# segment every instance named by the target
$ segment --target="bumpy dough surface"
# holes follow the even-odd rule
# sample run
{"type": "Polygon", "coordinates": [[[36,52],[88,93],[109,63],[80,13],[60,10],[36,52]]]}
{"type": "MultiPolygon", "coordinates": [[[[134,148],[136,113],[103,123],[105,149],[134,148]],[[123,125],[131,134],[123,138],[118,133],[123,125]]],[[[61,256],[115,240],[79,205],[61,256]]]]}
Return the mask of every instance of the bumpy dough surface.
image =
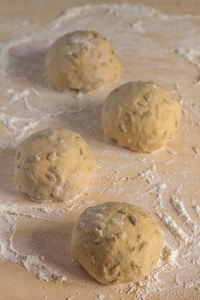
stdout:
{"type": "Polygon", "coordinates": [[[168,140],[173,136],[179,124],[181,115],[181,107],[179,103],[170,92],[160,88],[151,82],[129,82],[112,91],[104,103],[102,111],[102,123],[105,134],[122,146],[138,151],[149,152],[153,151],[165,145],[168,140]]]}
{"type": "Polygon", "coordinates": [[[138,207],[126,203],[108,202],[87,209],[83,212],[73,230],[71,244],[73,257],[84,267],[86,271],[98,281],[105,284],[112,284],[131,281],[137,281],[149,273],[156,264],[159,258],[162,245],[162,238],[160,230],[156,222],[151,214],[138,207]]]}
{"type": "Polygon", "coordinates": [[[17,147],[14,162],[14,173],[16,183],[22,191],[28,194],[33,199],[41,201],[47,200],[58,201],[65,201],[79,194],[82,190],[88,186],[94,169],[94,161],[86,142],[82,139],[80,135],[75,132],[60,128],[58,129],[51,129],[49,128],[33,134],[26,139],[17,147]]]}
{"type": "Polygon", "coordinates": [[[49,82],[58,89],[62,91],[68,89],[80,90],[85,92],[99,87],[114,80],[119,76],[120,66],[118,59],[106,38],[97,32],[89,31],[74,31],[76,32],[68,33],[56,41],[49,50],[46,56],[46,69],[49,82]]]}

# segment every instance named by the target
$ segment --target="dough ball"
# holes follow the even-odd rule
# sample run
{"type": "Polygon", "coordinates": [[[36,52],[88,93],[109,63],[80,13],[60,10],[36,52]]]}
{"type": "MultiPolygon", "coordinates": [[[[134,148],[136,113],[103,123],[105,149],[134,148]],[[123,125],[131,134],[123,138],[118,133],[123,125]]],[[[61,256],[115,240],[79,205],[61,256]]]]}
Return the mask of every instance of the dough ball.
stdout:
{"type": "Polygon", "coordinates": [[[104,103],[102,111],[102,123],[105,134],[122,146],[138,151],[146,152],[150,152],[160,148],[173,136],[179,124],[181,116],[181,107],[179,103],[170,92],[163,89],[150,82],[129,82],[112,91],[104,103]]]}
{"type": "Polygon", "coordinates": [[[97,88],[114,80],[119,76],[120,66],[118,59],[106,38],[97,32],[89,31],[74,31],[76,32],[69,33],[57,40],[51,47],[46,56],[46,69],[49,82],[55,87],[60,90],[63,91],[67,89],[80,90],[85,92],[97,88]]]}
{"type": "Polygon", "coordinates": [[[22,191],[28,194],[33,199],[41,201],[47,200],[58,201],[65,201],[80,194],[89,184],[94,168],[94,160],[87,145],[80,135],[75,132],[61,128],[57,129],[49,128],[33,134],[26,139],[17,147],[14,162],[14,173],[16,183],[22,191]]]}
{"type": "Polygon", "coordinates": [[[139,280],[149,273],[157,263],[159,258],[162,246],[162,238],[160,230],[152,215],[140,208],[127,203],[108,202],[86,209],[81,215],[73,230],[71,244],[73,257],[84,267],[86,271],[98,281],[105,284],[112,284],[139,280]]]}

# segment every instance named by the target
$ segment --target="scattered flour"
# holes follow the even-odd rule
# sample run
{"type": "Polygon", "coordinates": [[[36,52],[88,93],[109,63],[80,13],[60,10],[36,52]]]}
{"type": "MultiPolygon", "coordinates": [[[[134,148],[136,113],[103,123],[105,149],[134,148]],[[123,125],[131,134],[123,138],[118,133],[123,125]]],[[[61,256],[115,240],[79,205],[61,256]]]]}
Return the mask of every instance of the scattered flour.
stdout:
{"type": "Polygon", "coordinates": [[[165,213],[159,212],[161,211],[155,211],[156,216],[160,219],[163,224],[168,228],[170,232],[181,240],[187,243],[189,239],[188,235],[183,231],[181,227],[177,225],[177,223],[173,220],[171,216],[165,213]]]}
{"type": "Polygon", "coordinates": [[[62,23],[66,21],[67,20],[74,19],[79,16],[89,12],[91,9],[92,11],[92,6],[88,5],[84,5],[86,6],[75,7],[67,10],[61,13],[59,17],[54,20],[50,23],[50,29],[54,31],[54,30],[58,30],[62,23]]]}
{"type": "Polygon", "coordinates": [[[96,295],[96,296],[95,300],[103,300],[104,298],[103,294],[99,293],[96,295]]]}
{"type": "MultiPolygon", "coordinates": [[[[25,118],[21,118],[11,115],[5,114],[7,113],[0,112],[0,119],[6,128],[14,133],[16,137],[16,140],[20,139],[24,134],[26,131],[32,128],[35,128],[39,123],[39,121],[32,119],[25,118]]],[[[15,145],[15,141],[16,142],[15,140],[12,145],[15,145]]]]}
{"type": "Polygon", "coordinates": [[[27,100],[27,98],[30,94],[30,92],[29,88],[25,88],[25,89],[19,92],[16,92],[12,89],[10,89],[6,92],[9,94],[11,94],[11,97],[9,101],[9,104],[13,104],[11,103],[18,101],[22,99],[23,100],[27,100]]]}
{"type": "Polygon", "coordinates": [[[142,21],[138,21],[134,23],[129,26],[129,27],[135,31],[135,32],[144,33],[146,32],[146,30],[144,26],[144,23],[142,21]]]}
{"type": "Polygon", "coordinates": [[[194,203],[194,198],[192,201],[192,207],[194,210],[197,216],[200,218],[200,206],[199,206],[194,203]]]}
{"type": "MultiPolygon", "coordinates": [[[[61,281],[63,280],[63,276],[59,274],[53,269],[51,268],[41,260],[38,256],[34,255],[24,255],[23,253],[19,253],[15,248],[13,244],[13,238],[16,231],[16,225],[12,223],[10,218],[5,218],[4,216],[4,220],[6,220],[8,225],[7,228],[7,232],[11,233],[10,234],[10,238],[1,236],[0,239],[0,256],[5,259],[7,259],[13,262],[20,264],[24,266],[28,272],[31,271],[40,279],[47,281],[50,279],[56,281],[61,281]]],[[[0,216],[0,221],[1,219],[1,214],[0,216]]],[[[12,220],[13,222],[13,217],[12,220]]]]}
{"type": "Polygon", "coordinates": [[[173,50],[173,51],[178,54],[179,54],[185,58],[194,65],[198,67],[200,70],[200,64],[199,60],[200,54],[200,49],[187,48],[179,47],[173,50]]]}
{"type": "Polygon", "coordinates": [[[179,254],[179,253],[178,249],[174,249],[174,250],[169,247],[166,244],[163,249],[162,258],[162,260],[167,262],[168,264],[172,266],[177,265],[177,258],[179,254]]]}
{"type": "Polygon", "coordinates": [[[89,41],[87,41],[80,38],[75,38],[74,36],[73,41],[74,43],[80,45],[82,45],[88,48],[92,45],[92,41],[87,40],[89,41]]]}
{"type": "Polygon", "coordinates": [[[0,75],[3,76],[7,75],[6,71],[5,71],[9,65],[9,52],[12,47],[16,47],[19,46],[24,43],[29,42],[30,42],[32,37],[30,36],[20,36],[15,38],[10,40],[10,41],[4,43],[0,43],[0,67],[1,65],[0,71],[0,75]]]}
{"type": "Polygon", "coordinates": [[[10,98],[8,102],[9,105],[18,101],[24,101],[24,105],[27,110],[31,111],[35,110],[34,109],[30,104],[28,101],[29,96],[32,94],[39,95],[38,91],[36,89],[27,87],[27,88],[24,89],[20,91],[17,91],[13,89],[9,89],[5,91],[5,94],[10,95],[10,98]]]}
{"type": "Polygon", "coordinates": [[[156,169],[156,167],[155,162],[154,164],[153,162],[151,167],[147,169],[142,172],[139,173],[139,177],[143,180],[150,184],[151,183],[153,183],[155,177],[154,172],[156,169]]]}
{"type": "MultiPolygon", "coordinates": [[[[139,173],[140,183],[143,189],[147,185],[148,190],[143,195],[140,190],[134,193],[140,197],[148,197],[152,192],[155,197],[153,205],[153,212],[161,222],[163,230],[164,244],[163,252],[159,263],[150,275],[143,280],[135,284],[126,284],[120,287],[113,287],[114,291],[120,292],[140,299],[147,299],[147,295],[153,292],[166,290],[166,280],[160,277],[167,272],[176,272],[177,278],[170,287],[189,287],[197,286],[197,281],[193,278],[190,267],[183,264],[182,268],[189,271],[184,281],[179,275],[182,270],[178,263],[178,259],[182,250],[189,253],[197,252],[200,242],[196,237],[200,234],[198,220],[193,220],[186,208],[183,201],[175,196],[167,196],[168,188],[175,177],[171,180],[169,172],[163,181],[164,174],[158,169],[162,161],[153,161],[145,153],[143,158],[136,158],[134,162],[139,162],[143,171],[139,173]],[[180,222],[169,213],[167,205],[171,205],[171,209],[177,214],[180,222]],[[173,244],[174,238],[179,245],[176,249],[173,244]],[[152,167],[147,168],[150,162],[152,167]],[[192,235],[187,234],[188,230],[192,235]]],[[[0,78],[9,78],[9,68],[12,58],[12,50],[20,51],[21,46],[27,46],[24,51],[28,53],[34,44],[36,50],[40,50],[48,46],[57,38],[67,31],[76,30],[78,26],[86,28],[89,20],[91,25],[97,24],[99,11],[111,19],[112,15],[117,20],[116,24],[121,23],[131,24],[129,30],[122,38],[124,42],[116,44],[120,56],[124,55],[124,44],[129,48],[133,44],[126,44],[129,34],[133,34],[145,42],[147,28],[154,35],[166,28],[170,24],[177,21],[184,23],[185,20],[199,19],[199,16],[183,15],[169,15],[161,13],[151,8],[141,5],[133,5],[127,4],[117,5],[98,5],[73,8],[64,12],[49,24],[43,31],[27,36],[22,35],[7,42],[0,44],[0,78]]],[[[22,265],[29,271],[33,272],[39,278],[43,280],[64,281],[70,281],[69,277],[56,266],[52,267],[42,256],[18,252],[14,246],[13,239],[17,230],[16,223],[19,219],[39,220],[48,221],[55,217],[62,217],[64,213],[70,213],[85,206],[73,200],[66,206],[50,205],[46,203],[42,205],[36,204],[24,206],[17,204],[10,203],[3,193],[0,197],[0,257],[22,265]]],[[[29,130],[35,128],[43,123],[45,124],[64,114],[63,126],[68,126],[67,118],[73,114],[84,113],[87,106],[85,102],[90,96],[77,92],[76,99],[80,103],[73,109],[68,110],[68,94],[66,97],[66,107],[53,112],[42,109],[38,118],[20,118],[6,111],[0,113],[0,119],[4,125],[13,136],[13,147],[20,141],[29,130]]],[[[94,183],[99,199],[110,200],[110,195],[114,194],[117,200],[128,197],[119,184],[128,181],[128,185],[134,185],[131,180],[126,180],[127,176],[120,176],[123,168],[119,169],[116,163],[116,174],[121,178],[109,187],[102,187],[101,183],[110,171],[111,175],[108,181],[112,181],[113,171],[102,163],[101,174],[96,177],[94,183]]],[[[2,96],[9,97],[5,110],[22,102],[29,113],[37,108],[30,104],[29,98],[34,96],[38,99],[45,90],[40,91],[32,87],[25,87],[18,90],[11,86],[2,96]]],[[[189,48],[185,48],[185,35],[184,40],[178,39],[179,46],[175,45],[173,51],[185,58],[199,69],[200,65],[199,59],[200,51],[197,44],[189,48]]],[[[147,54],[154,59],[160,49],[160,45],[153,40],[148,40],[147,54]]],[[[134,156],[117,151],[117,160],[126,159],[128,165],[133,162],[134,156]]],[[[171,166],[176,165],[176,152],[168,150],[173,157],[163,163],[171,166]]],[[[103,294],[94,292],[96,300],[106,299],[107,290],[102,288],[103,294]]],[[[146,48],[143,44],[137,43],[134,49],[137,55],[146,48]]],[[[200,207],[192,202],[192,207],[196,214],[196,218],[200,218],[200,207]]],[[[112,38],[113,34],[112,24],[105,33],[112,38]]],[[[107,150],[100,148],[101,155],[107,155],[107,150]]],[[[175,88],[180,90],[180,83],[175,81],[175,88]]],[[[92,205],[94,200],[89,199],[85,205],[92,205]]],[[[90,141],[98,156],[98,150],[94,147],[96,142],[90,141]]],[[[54,95],[55,101],[59,100],[59,94],[54,95]]],[[[174,42],[174,36],[170,34],[170,40],[174,42]]],[[[166,45],[167,49],[172,49],[171,44],[166,45]]],[[[114,29],[117,38],[118,27],[114,29]]],[[[83,132],[89,136],[91,132],[87,131],[83,132]]],[[[91,118],[91,126],[95,127],[94,123],[91,118]]],[[[101,31],[101,26],[94,29],[101,31]]],[[[187,26],[195,27],[193,23],[187,26]]],[[[95,104],[90,100],[90,106],[95,104]]],[[[181,178],[185,173],[179,173],[181,178]]],[[[200,124],[198,119],[195,124],[200,124]]],[[[182,171],[186,168],[183,164],[182,171]]],[[[199,146],[197,141],[197,151],[199,146]]]]}
{"type": "Polygon", "coordinates": [[[177,198],[178,197],[172,196],[171,198],[171,202],[177,213],[182,219],[184,223],[188,225],[194,232],[197,232],[200,228],[197,224],[195,224],[187,212],[185,208],[184,203],[177,198]]]}

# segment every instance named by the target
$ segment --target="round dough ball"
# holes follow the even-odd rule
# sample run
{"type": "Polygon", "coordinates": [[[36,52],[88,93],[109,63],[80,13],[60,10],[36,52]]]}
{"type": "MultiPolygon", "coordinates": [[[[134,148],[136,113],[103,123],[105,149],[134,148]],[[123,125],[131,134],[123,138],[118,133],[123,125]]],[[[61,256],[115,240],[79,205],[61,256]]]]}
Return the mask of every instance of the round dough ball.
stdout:
{"type": "Polygon", "coordinates": [[[158,261],[162,246],[162,238],[160,230],[152,215],[140,208],[127,203],[108,202],[86,209],[81,215],[73,230],[71,244],[73,257],[84,267],[86,271],[98,281],[107,285],[112,284],[131,281],[135,281],[139,280],[151,271],[158,261]]]}
{"type": "Polygon", "coordinates": [[[62,91],[69,89],[80,90],[85,92],[97,88],[114,80],[119,76],[120,68],[119,61],[106,38],[97,32],[89,31],[74,31],[76,32],[68,33],[56,41],[49,50],[46,56],[46,69],[49,82],[58,89],[62,91]]]}
{"type": "Polygon", "coordinates": [[[16,183],[22,191],[28,194],[33,199],[41,201],[49,200],[56,201],[66,201],[80,194],[89,184],[94,168],[94,161],[90,151],[87,145],[80,135],[75,132],[61,128],[55,129],[49,128],[33,134],[26,139],[17,147],[14,162],[14,173],[16,183]]]}
{"type": "Polygon", "coordinates": [[[163,89],[150,82],[129,82],[112,91],[105,101],[102,110],[102,123],[105,134],[122,146],[138,151],[149,152],[153,151],[165,145],[165,144],[174,134],[179,124],[181,116],[181,107],[179,103],[170,92],[163,89]]]}

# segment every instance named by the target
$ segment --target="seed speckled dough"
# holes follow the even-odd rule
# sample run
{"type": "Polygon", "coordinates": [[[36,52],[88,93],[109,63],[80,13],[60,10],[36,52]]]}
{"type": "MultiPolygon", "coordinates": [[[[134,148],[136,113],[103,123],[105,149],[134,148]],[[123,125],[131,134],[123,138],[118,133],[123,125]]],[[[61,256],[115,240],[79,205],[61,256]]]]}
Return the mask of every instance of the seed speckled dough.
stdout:
{"type": "Polygon", "coordinates": [[[90,151],[87,145],[80,135],[75,132],[60,128],[57,129],[49,128],[33,134],[26,139],[17,147],[14,162],[14,169],[15,181],[19,188],[30,196],[33,200],[42,201],[46,200],[59,201],[66,201],[80,194],[89,184],[94,168],[94,161],[90,151]]]}
{"type": "Polygon", "coordinates": [[[180,121],[181,115],[181,107],[179,103],[170,92],[163,89],[157,86],[152,82],[129,82],[112,91],[105,101],[102,110],[102,123],[105,134],[122,146],[138,151],[145,152],[151,152],[160,148],[165,145],[168,140],[173,136],[176,131],[180,121]]]}
{"type": "Polygon", "coordinates": [[[149,273],[157,263],[159,258],[162,246],[162,236],[159,227],[153,217],[150,213],[138,207],[127,203],[107,202],[87,209],[82,213],[73,229],[71,242],[72,254],[75,259],[84,267],[86,271],[98,281],[107,285],[112,284],[131,281],[135,281],[139,280],[149,273]]]}
{"type": "Polygon", "coordinates": [[[119,61],[112,48],[106,38],[99,33],[92,31],[74,31],[76,32],[68,33],[56,41],[48,51],[45,62],[46,66],[47,76],[50,83],[59,90],[63,91],[67,89],[80,90],[84,92],[97,88],[114,80],[119,76],[120,70],[120,66],[119,61]]]}

